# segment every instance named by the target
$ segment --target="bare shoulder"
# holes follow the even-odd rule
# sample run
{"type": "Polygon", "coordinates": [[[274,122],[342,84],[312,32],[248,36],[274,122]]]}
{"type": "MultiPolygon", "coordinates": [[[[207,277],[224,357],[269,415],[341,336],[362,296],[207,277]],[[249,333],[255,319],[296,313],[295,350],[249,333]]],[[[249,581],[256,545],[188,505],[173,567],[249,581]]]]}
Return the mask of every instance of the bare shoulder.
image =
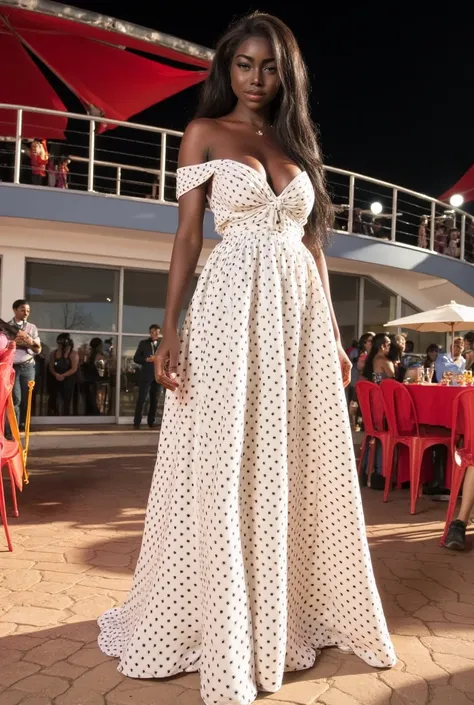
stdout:
{"type": "Polygon", "coordinates": [[[198,118],[191,121],[188,125],[184,133],[181,143],[179,157],[179,167],[202,163],[208,160],[208,155],[212,149],[217,125],[217,121],[211,118],[198,118]]]}

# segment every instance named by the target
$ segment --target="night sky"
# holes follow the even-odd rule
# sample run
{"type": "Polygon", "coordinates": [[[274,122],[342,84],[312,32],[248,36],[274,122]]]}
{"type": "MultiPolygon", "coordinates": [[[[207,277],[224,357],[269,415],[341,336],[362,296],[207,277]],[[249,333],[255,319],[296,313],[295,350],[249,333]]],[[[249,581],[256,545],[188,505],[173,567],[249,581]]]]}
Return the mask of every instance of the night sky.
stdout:
{"type": "MultiPolygon", "coordinates": [[[[474,161],[472,77],[474,73],[474,45],[472,35],[474,9],[467,10],[468,3],[440,6],[439,14],[433,14],[433,3],[353,3],[350,9],[340,2],[310,3],[312,19],[301,3],[289,2],[233,3],[211,3],[196,2],[184,11],[182,2],[164,2],[104,0],[73,0],[69,4],[129,21],[211,47],[233,17],[256,9],[276,14],[291,27],[300,43],[312,79],[312,117],[320,126],[325,163],[376,177],[436,196],[455,183],[474,161]]],[[[193,115],[199,90],[197,86],[142,114],[143,122],[182,130],[193,115]]]]}

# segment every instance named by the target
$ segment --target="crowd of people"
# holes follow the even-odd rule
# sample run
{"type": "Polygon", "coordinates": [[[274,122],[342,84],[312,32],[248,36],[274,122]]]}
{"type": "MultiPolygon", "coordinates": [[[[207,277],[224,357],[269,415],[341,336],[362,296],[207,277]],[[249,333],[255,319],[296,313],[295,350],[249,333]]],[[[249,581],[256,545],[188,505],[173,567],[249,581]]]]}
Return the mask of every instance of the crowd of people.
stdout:
{"type": "MultiPolygon", "coordinates": [[[[394,379],[400,382],[418,381],[421,377],[425,383],[440,383],[446,374],[456,375],[474,369],[474,330],[461,337],[455,338],[449,352],[443,352],[437,344],[430,344],[423,355],[414,354],[414,345],[405,334],[393,334],[368,332],[362,335],[359,341],[355,340],[346,352],[353,363],[351,381],[347,391],[352,430],[359,431],[364,427],[359,411],[356,389],[357,382],[361,380],[371,381],[378,384],[385,379],[394,379]]],[[[474,467],[468,469],[465,480],[461,506],[457,519],[451,523],[445,544],[449,549],[462,550],[465,546],[465,532],[474,503],[474,467]]],[[[434,477],[423,489],[424,494],[436,496],[438,498],[449,498],[449,491],[444,486],[444,481],[447,459],[446,449],[442,446],[435,446],[433,450],[434,477]]],[[[371,478],[371,489],[384,490],[385,480],[383,474],[381,448],[377,441],[374,473],[371,478]]],[[[363,461],[363,471],[367,466],[367,454],[363,461]]]]}
{"type": "MultiPolygon", "coordinates": [[[[459,259],[461,254],[461,231],[451,213],[437,217],[435,224],[434,245],[435,252],[459,259]]],[[[352,228],[352,234],[361,234],[384,240],[391,240],[391,219],[374,216],[371,212],[357,207],[353,209],[352,228]]],[[[429,216],[422,216],[418,228],[416,244],[422,249],[429,249],[431,232],[429,216]]],[[[464,259],[469,262],[474,262],[474,220],[470,219],[466,223],[465,234],[464,259]]],[[[348,209],[341,209],[336,207],[336,230],[347,230],[349,215],[348,209]]],[[[414,234],[404,233],[407,244],[415,244],[416,232],[416,223],[411,226],[406,223],[406,227],[414,234]]],[[[400,233],[396,240],[405,241],[400,233]]]]}
{"type": "MultiPolygon", "coordinates": [[[[434,250],[439,253],[455,258],[460,258],[461,252],[461,231],[456,225],[455,219],[450,216],[446,216],[437,220],[435,227],[434,240],[434,250]]],[[[470,220],[466,224],[465,234],[464,257],[468,262],[474,262],[474,220],[470,220]]],[[[430,247],[430,230],[429,219],[427,216],[423,216],[420,222],[418,233],[418,246],[425,249],[430,247]]]]}
{"type": "MultiPolygon", "coordinates": [[[[115,383],[116,365],[113,339],[94,338],[78,347],[69,331],[58,334],[55,347],[50,349],[42,343],[36,326],[28,320],[31,310],[28,301],[21,299],[13,302],[13,318],[8,322],[0,321],[0,350],[5,349],[12,340],[16,343],[14,357],[15,383],[13,393],[13,400],[20,431],[25,430],[26,408],[29,382],[34,381],[37,387],[32,399],[39,394],[39,405],[48,416],[94,416],[108,414],[113,410],[112,396],[115,383]]],[[[132,383],[128,378],[120,380],[123,390],[137,388],[137,392],[133,425],[136,430],[140,428],[143,412],[148,400],[147,421],[149,428],[155,428],[161,387],[154,379],[153,357],[156,353],[161,339],[161,330],[159,324],[151,324],[148,337],[140,342],[133,358],[132,383]]]]}
{"type": "Polygon", "coordinates": [[[402,382],[419,378],[417,369],[432,370],[431,381],[436,383],[441,381],[445,372],[460,373],[474,368],[474,332],[467,332],[464,337],[455,338],[450,352],[442,352],[440,347],[436,344],[430,344],[423,355],[414,353],[414,345],[404,333],[395,334],[367,332],[361,336],[360,341],[354,340],[351,347],[346,351],[353,364],[351,380],[351,384],[348,389],[349,402],[354,401],[356,382],[363,379],[379,383],[383,378],[392,378],[402,382]]]}
{"type": "MultiPolygon", "coordinates": [[[[21,182],[39,186],[47,186],[55,188],[65,189],[69,188],[70,158],[58,152],[62,147],[57,143],[48,146],[47,139],[35,138],[31,140],[22,140],[21,155],[21,169],[22,173],[21,182]]],[[[15,142],[2,141],[2,156],[0,167],[0,180],[7,181],[13,181],[13,171],[15,142]]]]}

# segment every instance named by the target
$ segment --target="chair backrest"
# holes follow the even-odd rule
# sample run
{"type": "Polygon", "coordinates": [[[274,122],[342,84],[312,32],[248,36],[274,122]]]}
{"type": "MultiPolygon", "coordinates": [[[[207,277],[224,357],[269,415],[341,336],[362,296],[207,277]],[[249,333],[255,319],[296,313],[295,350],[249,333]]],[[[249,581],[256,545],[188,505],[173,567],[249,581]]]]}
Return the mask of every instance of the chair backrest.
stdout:
{"type": "Polygon", "coordinates": [[[14,355],[16,348],[14,341],[11,341],[7,347],[0,351],[0,363],[4,363],[6,364],[13,365],[13,361],[14,355]]]}
{"type": "Polygon", "coordinates": [[[386,417],[390,432],[395,436],[408,436],[419,435],[419,430],[416,412],[413,400],[408,390],[405,385],[392,379],[384,379],[380,385],[383,397],[386,417]]]}
{"type": "Polygon", "coordinates": [[[370,436],[377,432],[381,432],[385,430],[384,413],[384,407],[382,395],[379,385],[368,381],[360,381],[355,384],[358,402],[362,413],[363,421],[366,434],[370,436]]]}
{"type": "Polygon", "coordinates": [[[474,388],[461,391],[455,399],[453,406],[452,429],[452,437],[453,447],[456,442],[459,435],[463,436],[462,448],[467,453],[474,456],[474,388]]]}
{"type": "Polygon", "coordinates": [[[3,434],[4,423],[8,400],[13,388],[15,376],[15,372],[12,366],[8,363],[0,362],[0,433],[3,434]]]}

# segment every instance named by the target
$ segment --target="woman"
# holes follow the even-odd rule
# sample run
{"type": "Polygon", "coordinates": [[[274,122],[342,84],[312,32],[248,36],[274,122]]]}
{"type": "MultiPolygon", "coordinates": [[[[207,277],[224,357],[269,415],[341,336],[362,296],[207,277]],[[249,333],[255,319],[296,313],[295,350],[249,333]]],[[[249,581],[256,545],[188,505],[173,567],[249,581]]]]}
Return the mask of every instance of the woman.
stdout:
{"type": "Polygon", "coordinates": [[[391,334],[390,339],[391,343],[388,355],[388,359],[393,363],[395,371],[395,377],[398,382],[403,382],[406,373],[406,369],[402,363],[402,360],[406,350],[406,339],[404,335],[400,334],[391,334]]]}
{"type": "Polygon", "coordinates": [[[51,352],[49,363],[49,370],[52,377],[52,381],[49,404],[52,413],[62,415],[70,415],[71,411],[71,404],[75,385],[79,359],[78,354],[74,349],[74,345],[73,341],[68,333],[63,333],[57,336],[57,349],[51,352]]]}
{"type": "Polygon", "coordinates": [[[295,37],[279,19],[259,12],[236,23],[219,42],[197,119],[188,126],[181,146],[177,179],[179,224],[173,251],[162,342],[155,360],[157,381],[175,394],[167,394],[154,478],[148,506],[142,547],[130,596],[123,607],[102,615],[100,645],[105,653],[120,657],[119,671],[136,678],[166,677],[184,671],[200,671],[202,697],[206,705],[248,705],[257,697],[257,690],[276,692],[281,687],[284,671],[311,668],[319,647],[335,645],[351,649],[373,666],[388,667],[395,661],[370,564],[343,384],[350,382],[350,364],[342,348],[330,298],[327,269],[322,249],[332,217],[314,130],[308,111],[306,70],[295,37]],[[200,278],[179,340],[177,326],[183,300],[200,255],[206,199],[211,206],[222,242],[212,251],[200,278]]]}
{"type": "Polygon", "coordinates": [[[423,362],[423,367],[425,370],[429,369],[433,369],[432,383],[436,384],[438,382],[436,374],[435,364],[439,354],[439,346],[436,344],[430,344],[426,350],[426,356],[423,362]]]}
{"type": "Polygon", "coordinates": [[[364,368],[369,354],[372,348],[374,335],[371,333],[367,333],[362,335],[359,341],[359,355],[357,361],[356,368],[358,373],[357,379],[363,374],[364,368]]]}
{"type": "Polygon", "coordinates": [[[396,373],[395,366],[392,360],[389,359],[391,344],[391,340],[387,334],[376,334],[372,341],[372,346],[367,358],[363,373],[364,378],[370,381],[379,382],[386,378],[394,378],[396,373]]]}

